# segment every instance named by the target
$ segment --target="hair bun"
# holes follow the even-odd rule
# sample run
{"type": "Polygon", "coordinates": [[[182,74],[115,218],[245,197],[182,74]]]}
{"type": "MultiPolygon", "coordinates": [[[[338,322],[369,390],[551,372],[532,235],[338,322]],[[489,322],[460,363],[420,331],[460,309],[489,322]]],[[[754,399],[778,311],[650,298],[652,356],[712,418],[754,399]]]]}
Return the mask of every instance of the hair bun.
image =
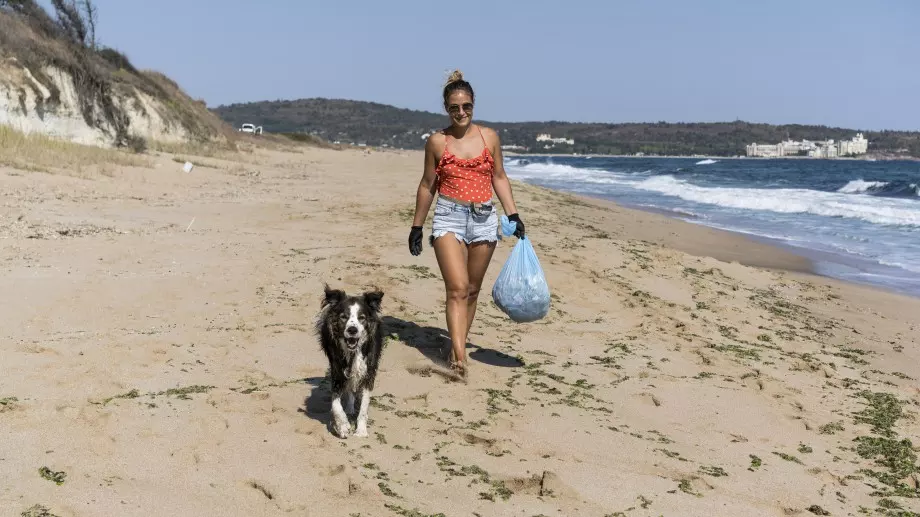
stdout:
{"type": "Polygon", "coordinates": [[[443,97],[446,109],[448,101],[451,94],[458,91],[462,91],[467,92],[472,100],[474,98],[473,87],[465,80],[461,71],[456,68],[449,76],[443,88],[443,97]]]}
{"type": "Polygon", "coordinates": [[[456,82],[463,81],[463,75],[461,71],[459,70],[454,70],[450,75],[447,80],[446,84],[450,84],[456,82]]]}

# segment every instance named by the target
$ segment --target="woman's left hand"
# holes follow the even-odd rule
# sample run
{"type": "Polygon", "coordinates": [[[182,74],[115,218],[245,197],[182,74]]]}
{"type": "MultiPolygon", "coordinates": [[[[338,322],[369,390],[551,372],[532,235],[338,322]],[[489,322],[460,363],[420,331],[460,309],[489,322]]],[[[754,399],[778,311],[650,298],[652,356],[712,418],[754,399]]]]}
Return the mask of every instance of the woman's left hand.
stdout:
{"type": "Polygon", "coordinates": [[[525,229],[524,224],[517,213],[515,213],[508,216],[508,220],[513,222],[516,224],[516,228],[513,234],[516,238],[523,239],[525,235],[525,229]]]}

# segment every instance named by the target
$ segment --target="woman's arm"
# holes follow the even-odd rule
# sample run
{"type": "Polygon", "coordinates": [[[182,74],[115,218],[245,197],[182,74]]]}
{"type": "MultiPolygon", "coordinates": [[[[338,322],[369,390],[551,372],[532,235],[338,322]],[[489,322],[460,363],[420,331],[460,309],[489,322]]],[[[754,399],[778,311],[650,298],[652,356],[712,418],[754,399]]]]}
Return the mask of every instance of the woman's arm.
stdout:
{"type": "Polygon", "coordinates": [[[494,170],[492,180],[493,187],[501,203],[505,213],[509,216],[518,213],[513,198],[512,188],[503,166],[503,159],[500,138],[494,130],[488,129],[486,131],[492,147],[492,155],[494,159],[494,170]]]}
{"type": "Polygon", "coordinates": [[[436,163],[437,149],[438,145],[436,141],[440,139],[441,135],[436,133],[428,138],[425,148],[424,165],[423,174],[419,184],[416,196],[416,205],[413,223],[414,228],[423,226],[435,194],[437,176],[435,171],[436,163]]]}

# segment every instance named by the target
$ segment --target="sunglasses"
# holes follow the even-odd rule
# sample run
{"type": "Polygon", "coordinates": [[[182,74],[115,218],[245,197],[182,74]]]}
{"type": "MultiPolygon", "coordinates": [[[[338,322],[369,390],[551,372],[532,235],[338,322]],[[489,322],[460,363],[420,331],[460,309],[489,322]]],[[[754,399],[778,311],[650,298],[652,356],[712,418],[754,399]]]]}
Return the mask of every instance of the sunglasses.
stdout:
{"type": "Polygon", "coordinates": [[[452,114],[460,113],[461,108],[464,112],[471,113],[473,109],[473,103],[466,102],[461,105],[451,104],[448,108],[448,112],[452,114]]]}

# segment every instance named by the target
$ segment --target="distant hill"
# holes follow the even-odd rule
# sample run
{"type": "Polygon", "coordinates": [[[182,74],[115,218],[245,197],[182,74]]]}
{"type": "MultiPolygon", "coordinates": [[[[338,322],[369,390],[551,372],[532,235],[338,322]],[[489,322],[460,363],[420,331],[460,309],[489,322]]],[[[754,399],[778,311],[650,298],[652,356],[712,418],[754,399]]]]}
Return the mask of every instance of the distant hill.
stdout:
{"type": "MultiPolygon", "coordinates": [[[[523,151],[531,153],[633,154],[639,152],[662,155],[700,155],[731,156],[744,154],[746,145],[752,143],[775,143],[788,138],[799,140],[849,139],[861,130],[869,140],[869,154],[891,157],[920,157],[920,132],[874,131],[819,126],[754,124],[740,121],[713,123],[622,123],[618,124],[574,123],[556,121],[511,123],[479,121],[501,132],[503,145],[520,145],[523,151]],[[545,149],[546,142],[536,142],[536,136],[543,133],[575,140],[574,146],[561,143],[545,149]]],[[[237,127],[246,122],[262,125],[266,132],[301,132],[313,134],[331,141],[421,150],[424,145],[423,135],[447,125],[447,115],[404,109],[378,103],[336,99],[313,98],[297,100],[255,102],[220,106],[212,109],[223,120],[237,127]]]]}

